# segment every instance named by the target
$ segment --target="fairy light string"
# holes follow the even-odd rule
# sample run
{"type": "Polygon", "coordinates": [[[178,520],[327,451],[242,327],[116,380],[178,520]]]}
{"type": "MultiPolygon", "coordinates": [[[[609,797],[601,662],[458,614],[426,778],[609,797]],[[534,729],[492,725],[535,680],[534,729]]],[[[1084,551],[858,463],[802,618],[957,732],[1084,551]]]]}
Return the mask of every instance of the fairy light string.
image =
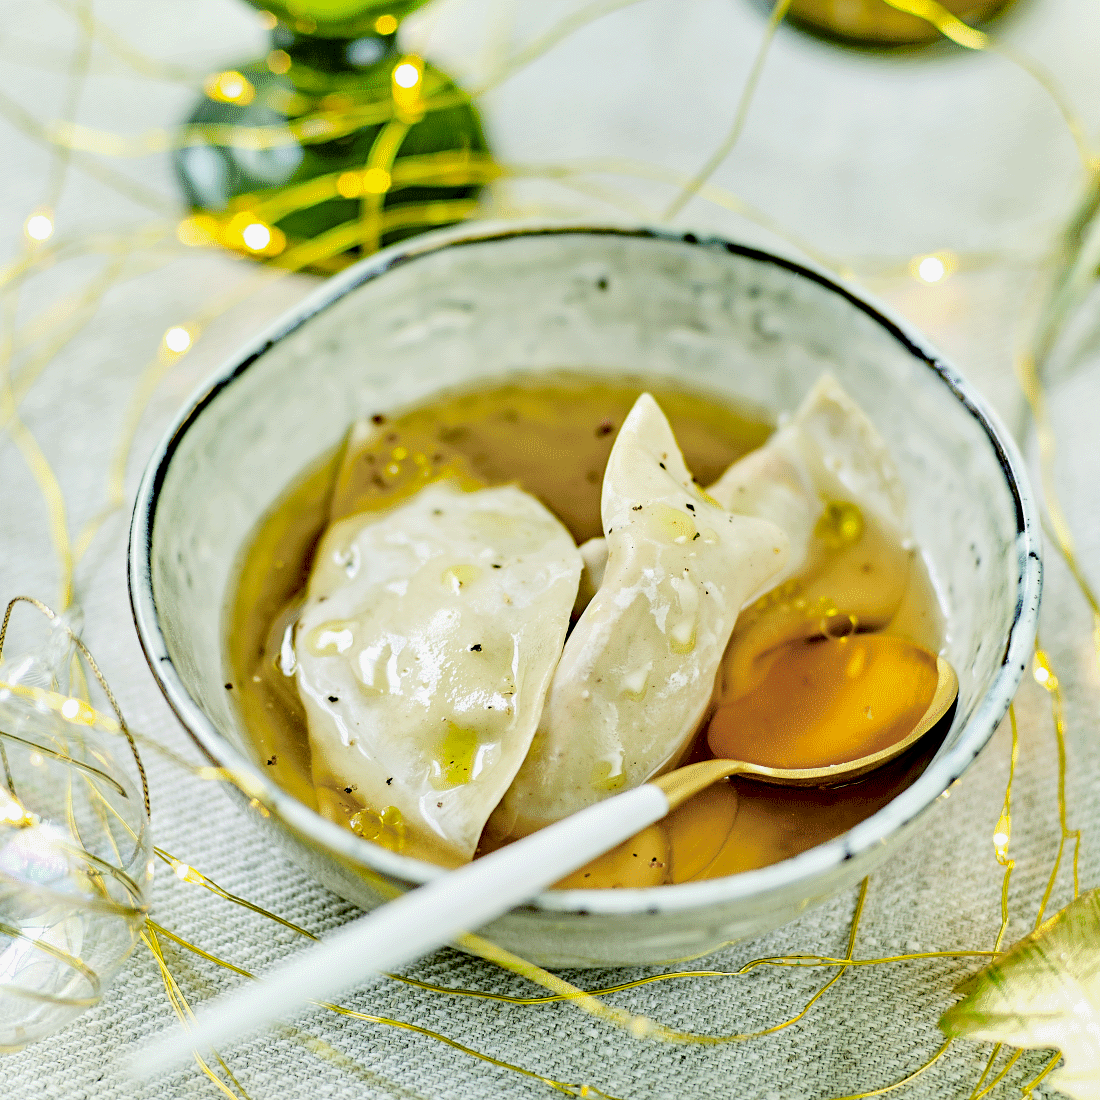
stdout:
{"type": "Polygon", "coordinates": [[[664,213],[664,220],[671,221],[696,194],[731,153],[740,137],[748,117],[749,111],[776,32],[788,13],[793,0],[778,0],[771,12],[766,29],[737,105],[733,123],[727,136],[697,175],[683,188],[664,213]]]}
{"type": "MultiPolygon", "coordinates": [[[[838,971],[798,1016],[758,1034],[776,1032],[802,1018],[811,1007],[849,968],[935,959],[986,958],[1000,950],[1008,924],[1008,885],[1015,861],[1009,857],[1011,787],[1017,764],[1018,740],[1014,712],[1011,717],[1013,738],[1008,789],[993,839],[995,859],[1004,869],[1001,893],[1001,922],[994,951],[921,952],[873,959],[857,959],[852,956],[867,883],[862,887],[850,933],[847,954],[841,958],[807,955],[753,960],[736,971],[682,971],[651,976],[590,993],[568,987],[545,997],[517,998],[468,990],[456,990],[395,976],[399,980],[447,995],[482,997],[526,1005],[594,998],[665,980],[712,980],[744,974],[759,966],[826,966],[838,971]]],[[[698,177],[690,179],[653,165],[632,164],[517,166],[499,165],[490,158],[462,163],[457,160],[406,164],[385,159],[380,148],[377,166],[390,173],[389,190],[433,181],[490,183],[498,179],[538,177],[555,179],[609,202],[625,205],[629,198],[581,177],[609,172],[627,178],[663,179],[682,193],[693,187],[702,198],[743,214],[748,211],[738,198],[698,177]]],[[[159,212],[171,212],[168,202],[102,165],[95,157],[145,154],[167,150],[172,142],[160,130],[135,139],[123,139],[106,131],[90,131],[64,119],[45,127],[10,100],[0,98],[0,112],[31,138],[65,156],[58,171],[63,178],[71,167],[88,174],[128,197],[159,212]]],[[[13,386],[10,366],[21,343],[35,334],[26,328],[18,341],[5,336],[3,408],[4,427],[23,452],[41,489],[50,514],[51,536],[61,565],[64,606],[72,586],[71,571],[92,542],[98,524],[90,525],[69,549],[64,497],[44,455],[17,415],[18,406],[35,385],[39,374],[64,345],[46,343],[37,357],[25,360],[13,386]]],[[[192,321],[185,320],[172,327],[188,333],[188,343],[177,349],[166,343],[144,372],[126,421],[124,438],[111,469],[108,508],[115,511],[125,501],[124,476],[133,435],[148,402],[157,387],[201,336],[202,329],[218,316],[249,298],[260,284],[283,273],[266,272],[249,279],[229,298],[192,321]]],[[[289,247],[283,255],[287,272],[332,260],[353,244],[371,244],[381,233],[397,224],[440,224],[474,213],[477,204],[439,204],[401,215],[406,222],[378,220],[374,198],[363,204],[375,211],[336,232],[324,241],[289,247]]],[[[1050,694],[1058,752],[1058,815],[1062,838],[1036,921],[1039,925],[1055,888],[1066,843],[1073,839],[1074,893],[1078,890],[1080,830],[1069,830],[1065,786],[1065,728],[1060,688],[1046,652],[1037,647],[1035,671],[1048,673],[1043,685],[1050,694]]],[[[57,0],[97,42],[134,71],[146,77],[198,84],[201,77],[148,59],[91,18],[90,4],[57,0]]],[[[586,23],[638,1],[591,3],[520,52],[506,59],[482,85],[475,88],[475,97],[496,86],[586,23]]],[[[55,260],[76,253],[77,248],[111,250],[111,242],[124,240],[125,234],[98,234],[98,242],[65,243],[53,237],[52,223],[48,240],[0,273],[0,286],[29,278],[55,260]]],[[[981,33],[955,21],[936,4],[912,3],[894,3],[894,7],[930,18],[946,36],[966,48],[998,50],[1027,69],[1026,60],[1011,56],[981,33]]],[[[334,133],[349,132],[364,125],[364,117],[340,112],[322,112],[302,119],[293,140],[329,140],[334,133]]],[[[1077,562],[1068,525],[1049,485],[1045,501],[1059,545],[1100,626],[1100,610],[1077,562]]],[[[1083,164],[1089,169],[1096,163],[1073,109],[1051,76],[1034,67],[1028,70],[1057,103],[1078,146],[1083,164]]],[[[1042,355],[1020,364],[1021,381],[1036,419],[1041,441],[1050,435],[1041,379],[1042,355]]],[[[162,971],[169,1001],[184,1020],[190,1011],[166,965],[157,936],[162,933],[175,941],[175,936],[151,924],[152,936],[145,942],[162,971]]],[[[180,881],[205,888],[228,902],[244,906],[291,927],[289,923],[218,887],[194,868],[177,860],[175,866],[188,868],[180,881]]],[[[995,1049],[973,1091],[974,1100],[987,1095],[1004,1080],[1020,1055],[1016,1055],[991,1078],[999,1051],[995,1049]]],[[[125,267],[115,259],[110,278],[102,276],[99,287],[82,298],[80,308],[93,317],[105,293],[121,278],[125,267]]],[[[927,1063],[892,1085],[857,1095],[861,1098],[881,1095],[911,1083],[944,1056],[950,1044],[945,1042],[927,1063]]],[[[199,1065],[227,1096],[246,1096],[226,1066],[218,1061],[224,1081],[202,1060],[199,1065]]],[[[751,1038],[747,1035],[695,1036],[685,1032],[672,1034],[689,1041],[715,1042],[751,1038]]],[[[276,203],[279,199],[257,195],[252,213],[263,223],[277,220],[273,209],[261,214],[263,201],[276,203]]],[[[1058,1062],[1056,1055],[1020,1091],[1029,1095],[1058,1062]]],[[[508,968],[539,981],[538,969],[512,957],[508,968]]],[[[495,1062],[563,1090],[592,1087],[563,1085],[506,1063],[495,1062]]],[[[131,255],[138,256],[162,245],[167,235],[162,231],[157,243],[135,241],[131,255]]],[[[828,265],[838,270],[857,270],[860,262],[827,256],[828,265]]],[[[320,191],[300,194],[301,210],[332,195],[320,191]]],[[[661,1025],[635,1024],[635,1030],[655,1038],[666,1038],[661,1025]]],[[[982,258],[958,256],[960,266],[1002,261],[996,255],[982,258]]],[[[483,955],[504,966],[506,954],[481,943],[483,955]]],[[[196,769],[202,778],[224,780],[233,778],[219,769],[196,769]]],[[[424,110],[441,109],[453,100],[424,98],[424,110]]],[[[737,107],[741,127],[751,98],[744,93],[737,107]]],[[[401,1023],[363,1015],[362,1019],[431,1033],[401,1023]]],[[[184,140],[209,140],[214,134],[196,130],[184,140]]],[[[73,55],[83,57],[86,74],[91,51],[83,45],[73,55]]],[[[247,140],[248,135],[233,127],[223,138],[247,140]]],[[[5,298],[5,321],[14,320],[14,306],[5,298]]],[[[67,309],[78,310],[76,301],[58,310],[55,316],[63,319],[67,309]]],[[[909,261],[899,259],[892,267],[902,272],[909,261]]],[[[478,1057],[478,1053],[451,1041],[450,1045],[478,1057]]],[[[1052,461],[1044,451],[1044,470],[1052,470],[1052,461]]],[[[612,1013],[615,1020],[642,1018],[612,1013]]],[[[338,191],[338,179],[325,182],[338,191]]],[[[367,168],[356,185],[364,185],[367,168]]],[[[768,216],[757,211],[761,225],[768,216]]],[[[5,333],[12,333],[15,327],[8,322],[5,333]]],[[[736,143],[737,119],[731,132],[736,143]]],[[[44,318],[39,318],[39,329],[45,330],[44,318]]],[[[74,327],[70,341],[81,331],[74,327]]],[[[606,1095],[592,1089],[588,1095],[606,1095]]],[[[220,965],[231,965],[207,956],[220,965]]],[[[190,766],[176,758],[181,767],[190,766]]]]}

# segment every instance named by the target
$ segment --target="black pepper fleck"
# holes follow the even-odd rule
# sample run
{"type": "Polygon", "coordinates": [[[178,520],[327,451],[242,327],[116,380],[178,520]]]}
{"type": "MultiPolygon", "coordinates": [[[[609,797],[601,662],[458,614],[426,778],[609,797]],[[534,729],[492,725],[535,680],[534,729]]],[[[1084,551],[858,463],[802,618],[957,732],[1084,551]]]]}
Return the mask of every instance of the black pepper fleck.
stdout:
{"type": "Polygon", "coordinates": [[[274,753],[267,761],[268,766],[273,765],[277,762],[277,757],[274,753]]]}
{"type": "Polygon", "coordinates": [[[226,690],[232,690],[233,688],[233,684],[229,682],[228,682],[224,685],[226,690]]]}
{"type": "Polygon", "coordinates": [[[386,783],[387,785],[391,785],[393,781],[392,777],[388,778],[387,777],[386,783]]]}
{"type": "Polygon", "coordinates": [[[471,646],[469,651],[478,652],[482,652],[482,645],[479,643],[471,646]]]}
{"type": "Polygon", "coordinates": [[[374,414],[371,419],[373,423],[377,424],[381,424],[385,422],[385,416],[382,414],[374,414]]]}
{"type": "Polygon", "coordinates": [[[686,504],[687,509],[688,509],[693,512],[695,511],[695,507],[692,503],[688,502],[686,504]]]}
{"type": "Polygon", "coordinates": [[[328,695],[328,702],[335,703],[339,701],[338,697],[334,695],[328,695]]]}

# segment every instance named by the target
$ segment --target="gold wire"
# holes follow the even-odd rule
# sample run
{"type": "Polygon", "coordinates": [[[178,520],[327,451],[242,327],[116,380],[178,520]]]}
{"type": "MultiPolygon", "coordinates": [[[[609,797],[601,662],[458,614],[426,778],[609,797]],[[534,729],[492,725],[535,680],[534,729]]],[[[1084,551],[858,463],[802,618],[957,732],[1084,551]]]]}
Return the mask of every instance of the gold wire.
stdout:
{"type": "Polygon", "coordinates": [[[591,994],[479,937],[467,933],[457,941],[464,948],[562,995],[562,999],[573,1003],[592,1015],[624,1028],[636,1037],[652,1038],[669,1042],[710,1046],[751,1040],[781,1031],[804,1018],[813,1006],[841,977],[851,962],[870,880],[865,878],[862,882],[851,924],[845,958],[837,960],[838,972],[813,995],[798,1014],[776,1025],[760,1031],[716,1036],[676,1030],[643,1016],[633,1015],[623,1010],[604,1005],[591,994]]]}
{"type": "Polygon", "coordinates": [[[985,950],[959,950],[949,951],[916,952],[861,960],[811,955],[798,955],[763,958],[752,960],[734,973],[740,976],[761,965],[797,967],[829,967],[843,965],[852,967],[875,966],[891,963],[935,959],[994,957],[998,952],[985,950]]]}
{"type": "MultiPolygon", "coordinates": [[[[135,182],[125,175],[74,149],[68,163],[73,167],[127,198],[161,216],[171,216],[175,211],[175,205],[167,199],[135,182]]],[[[0,92],[0,114],[27,137],[48,150],[56,144],[46,129],[31,115],[7,96],[0,92]]]]}
{"type": "MultiPolygon", "coordinates": [[[[324,1001],[311,1001],[310,1003],[345,1017],[411,1031],[444,1044],[470,1056],[543,1083],[556,1090],[573,1095],[588,1095],[604,1097],[608,1100],[618,1100],[609,1094],[590,1085],[572,1085],[561,1082],[508,1062],[492,1057],[429,1029],[403,1021],[364,1013],[324,1001]]],[[[150,920],[148,924],[155,934],[163,934],[184,948],[213,963],[241,976],[255,980],[255,973],[221,958],[150,920]]],[[[251,909],[264,915],[271,916],[257,907],[246,905],[251,909]]],[[[284,921],[280,921],[298,931],[304,931],[284,921]]]]}
{"type": "Polygon", "coordinates": [[[183,862],[158,846],[154,846],[153,851],[163,861],[168,864],[181,880],[200,885],[217,896],[278,923],[312,940],[318,940],[315,935],[295,924],[247,900],[224,889],[192,866],[183,862]]]}
{"type": "Polygon", "coordinates": [[[62,491],[52,468],[40,448],[34,435],[23,423],[16,413],[10,385],[6,379],[0,391],[0,423],[5,423],[6,431],[21,453],[38,486],[48,512],[50,533],[59,565],[59,602],[63,609],[71,603],[73,585],[73,561],[69,536],[65,503],[62,491]]]}
{"type": "MultiPolygon", "coordinates": [[[[41,374],[64,348],[94,320],[104,299],[108,293],[129,280],[146,276],[152,271],[164,264],[163,260],[144,264],[127,274],[127,266],[132,254],[123,253],[116,256],[99,276],[86,285],[74,304],[64,301],[36,318],[34,325],[50,335],[44,346],[13,372],[12,388],[15,407],[19,407],[41,374]],[[63,322],[59,333],[57,320],[63,322]]],[[[26,347],[34,337],[25,330],[16,336],[15,347],[26,347]]],[[[0,430],[5,426],[0,419],[0,430]]]]}
{"type": "Polygon", "coordinates": [[[0,737],[10,742],[15,743],[42,754],[81,771],[94,775],[110,785],[122,796],[126,796],[126,790],[112,777],[91,765],[76,759],[61,750],[50,748],[39,742],[28,740],[4,730],[0,729],[0,737]]]}
{"type": "Polygon", "coordinates": [[[30,935],[22,928],[0,921],[0,933],[12,938],[27,941],[35,949],[68,966],[86,980],[91,991],[91,998],[75,998],[69,1001],[47,994],[36,994],[28,990],[24,995],[37,999],[76,1004],[85,1008],[97,1002],[102,993],[102,986],[98,975],[79,958],[38,936],[30,935]]]}
{"type": "MultiPolygon", "coordinates": [[[[834,982],[843,972],[848,966],[871,965],[875,965],[883,962],[894,961],[901,961],[909,959],[944,957],[961,957],[969,955],[984,955],[989,953],[981,952],[942,952],[920,953],[907,956],[896,956],[888,959],[876,960],[856,960],[851,957],[853,952],[856,927],[858,924],[859,914],[862,909],[862,903],[866,893],[866,882],[864,882],[863,888],[861,894],[856,916],[853,922],[853,927],[850,939],[848,954],[845,959],[833,960],[826,959],[825,957],[820,957],[820,965],[837,965],[841,967],[840,971],[833,979],[834,982]]],[[[1075,867],[1075,893],[1076,891],[1076,865],[1080,844],[1080,833],[1078,830],[1076,834],[1068,832],[1064,795],[1064,745],[1060,742],[1061,753],[1060,757],[1062,774],[1061,777],[1063,781],[1060,785],[1060,794],[1059,798],[1060,804],[1060,819],[1063,831],[1062,844],[1064,845],[1065,840],[1070,836],[1077,836],[1077,846],[1074,859],[1075,867]]],[[[595,18],[610,11],[623,7],[629,6],[629,4],[635,0],[626,0],[626,2],[613,3],[593,4],[589,5],[583,12],[577,14],[584,14],[586,19],[595,18]]],[[[746,969],[753,965],[818,965],[818,963],[806,963],[805,961],[815,957],[806,956],[797,960],[792,957],[788,960],[756,960],[754,964],[746,964],[746,969]]],[[[930,1062],[903,1081],[898,1083],[899,1085],[906,1083],[915,1077],[940,1057],[950,1044],[948,1041],[937,1053],[930,1062]]],[[[1057,1063],[1058,1059],[1056,1055],[1050,1062],[1047,1067],[1032,1083],[1027,1086],[1028,1090],[1033,1089],[1057,1063]]],[[[644,984],[651,981],[666,980],[678,975],[655,975],[635,983],[628,983],[621,988],[630,988],[637,984],[644,984]]],[[[1002,916],[1004,915],[1007,895],[1007,876],[1011,869],[1011,860],[1006,867],[1006,880],[1002,895],[1002,916]]],[[[540,52],[544,52],[553,45],[565,35],[563,34],[557,39],[553,40],[545,39],[540,47],[540,52]]],[[[860,1096],[870,1096],[879,1095],[883,1092],[899,1086],[895,1085],[886,1089],[878,1090],[871,1093],[860,1094],[860,1096]]],[[[568,994],[561,994],[549,999],[574,999],[574,993],[568,994]]],[[[711,199],[710,188],[706,188],[701,192],[705,198],[711,199]]],[[[221,896],[225,897],[229,900],[237,900],[234,895],[230,895],[225,892],[221,892],[221,896]]],[[[1043,907],[1040,911],[1040,917],[1049,897],[1049,893],[1053,886],[1048,889],[1048,895],[1044,898],[1043,907]]],[[[529,60],[538,54],[532,52],[531,47],[527,47],[527,53],[530,55],[529,60]]],[[[220,1088],[229,1095],[232,1095],[221,1082],[217,1082],[220,1088]]],[[[814,1000],[821,996],[829,986],[827,985],[815,996],[814,1000]]],[[[77,162],[75,166],[83,170],[87,171],[86,165],[77,162]]],[[[1015,736],[1015,724],[1014,726],[1014,746],[1013,769],[1015,765],[1015,749],[1016,745],[1015,736]]],[[[513,67],[517,59],[522,55],[516,55],[512,60],[513,67]]],[[[263,911],[244,902],[250,908],[255,908],[259,913],[263,911]]],[[[0,111],[4,110],[4,103],[0,101],[0,111]]],[[[804,1011],[808,1011],[813,1002],[812,1000],[804,1011]]],[[[209,1069],[200,1062],[206,1072],[210,1073],[209,1069]]],[[[612,987],[608,992],[614,991],[621,987],[612,987]]],[[[482,994],[482,996],[492,997],[501,995],[496,995],[482,994]]],[[[1006,808],[1008,804],[1008,792],[1006,792],[1006,808]]],[[[1060,550],[1065,551],[1065,547],[1060,545],[1060,550]]],[[[506,79],[507,74],[502,75],[501,79],[506,79]]],[[[318,140],[329,140],[327,136],[318,140]]],[[[217,769],[206,769],[210,771],[220,771],[217,769]]],[[[163,959],[157,964],[163,966],[163,959]]],[[[300,929],[296,929],[304,934],[309,935],[300,929]]],[[[1061,846],[1059,852],[1059,861],[1061,857],[1061,846]]],[[[998,946],[1002,937],[998,936],[998,946]]],[[[290,927],[289,922],[281,921],[290,927]]],[[[214,892],[219,892],[221,888],[217,888],[214,892]]],[[[702,976],[704,972],[695,972],[702,976]]],[[[470,991],[471,995],[479,995],[471,991],[470,991]]],[[[544,1000],[541,998],[537,999],[527,999],[530,1000],[544,1000]]],[[[1056,875],[1057,871],[1057,863],[1054,874],[1056,875]]],[[[1063,114],[1067,113],[1063,109],[1063,114]]],[[[1094,601],[1094,611],[1096,610],[1094,601]]],[[[1072,562],[1076,559],[1070,559],[1072,562]]],[[[801,1017],[795,1017],[796,1020],[801,1017]]],[[[1067,544],[1071,547],[1071,543],[1067,544]]],[[[154,950],[154,954],[158,953],[154,950]]]]}
{"type": "Polygon", "coordinates": [[[1024,1054],[1024,1049],[1017,1049],[1010,1057],[1000,1072],[990,1082],[983,1090],[975,1095],[973,1100],[982,1100],[991,1093],[993,1089],[1002,1082],[1010,1071],[1024,1054]]]}
{"type": "Polygon", "coordinates": [[[665,221],[671,221],[698,192],[732,151],[741,135],[772,43],[776,32],[788,13],[793,0],[779,0],[772,9],[765,31],[737,106],[734,121],[728,134],[697,175],[693,177],[668,207],[663,216],[665,221]]]}
{"type": "Polygon", "coordinates": [[[981,1090],[982,1086],[991,1072],[1003,1045],[1002,1043],[995,1043],[989,1055],[985,1066],[982,1073],[970,1094],[968,1100],[976,1100],[979,1096],[984,1094],[981,1090]]]}
{"type": "MultiPolygon", "coordinates": [[[[384,172],[387,179],[391,179],[392,171],[399,149],[411,127],[411,122],[403,118],[394,118],[380,129],[371,146],[366,163],[366,170],[384,172]]],[[[361,247],[368,253],[377,252],[382,240],[381,220],[384,199],[389,192],[389,183],[384,190],[363,193],[360,204],[361,247]]]]}
{"type": "Polygon", "coordinates": [[[154,59],[136,48],[106,24],[95,18],[90,4],[78,5],[69,0],[53,0],[54,4],[69,13],[81,24],[88,36],[96,41],[106,50],[138,75],[174,82],[201,85],[204,74],[189,68],[154,59]]]}
{"type": "MultiPolygon", "coordinates": [[[[153,956],[159,969],[168,1000],[181,1023],[188,1031],[194,1018],[194,1014],[175,978],[169,969],[152,922],[147,922],[146,928],[141,932],[140,937],[153,956]]],[[[215,1056],[222,1069],[240,1092],[235,1094],[214,1072],[198,1052],[193,1052],[193,1056],[201,1071],[218,1087],[220,1091],[233,1100],[249,1100],[247,1094],[240,1086],[219,1054],[215,1051],[215,1056]]]]}
{"type": "Polygon", "coordinates": [[[1097,167],[1096,157],[1087,140],[1085,127],[1064,90],[1052,74],[1034,59],[1008,46],[997,43],[983,32],[969,26],[935,0],[886,0],[890,7],[928,22],[949,40],[966,49],[996,53],[1020,68],[1035,80],[1049,96],[1062,116],[1073,139],[1083,166],[1089,171],[1097,167]]]}
{"type": "Polygon", "coordinates": [[[548,30],[514,54],[470,93],[471,99],[476,99],[494,89],[583,27],[605,16],[636,4],[640,0],[594,0],[577,11],[563,18],[548,30]]]}
{"type": "Polygon", "coordinates": [[[999,952],[1010,922],[1009,903],[1009,885],[1016,862],[1007,856],[1011,838],[1011,801],[1015,772],[1018,760],[1019,741],[1017,721],[1014,704],[1009,705],[1009,714],[1012,740],[1011,745],[1009,774],[1002,809],[995,829],[994,840],[994,853],[998,863],[1005,867],[1002,883],[1001,898],[1001,923],[994,946],[994,953],[999,952]],[[999,835],[1005,838],[1001,843],[996,842],[999,835]]]}
{"type": "Polygon", "coordinates": [[[1055,1052],[1049,1059],[1044,1069],[1021,1089],[1022,1097],[1027,1098],[1031,1097],[1034,1089],[1055,1069],[1062,1057],[1061,1052],[1055,1052]]]}
{"type": "MultiPolygon", "coordinates": [[[[29,596],[16,596],[8,602],[0,628],[0,658],[2,658],[7,630],[14,607],[19,603],[25,603],[35,608],[53,623],[62,626],[70,640],[93,673],[116,716],[119,730],[128,742],[140,779],[146,816],[151,814],[148,780],[134,737],[130,731],[119,705],[107,681],[90,651],[80,637],[51,609],[41,601],[29,596]]],[[[81,765],[74,760],[74,764],[92,772],[96,770],[87,765],[81,765]]],[[[104,775],[105,780],[118,787],[114,780],[104,775]]],[[[120,793],[125,794],[123,789],[119,787],[120,793]]]]}
{"type": "Polygon", "coordinates": [[[953,1039],[947,1039],[930,1058],[914,1071],[900,1080],[881,1088],[866,1092],[834,1098],[834,1100],[868,1100],[873,1097],[880,1096],[909,1084],[923,1074],[940,1060],[953,1043],[953,1039]]]}
{"type": "Polygon", "coordinates": [[[1074,839],[1074,845],[1072,865],[1073,897],[1079,896],[1079,860],[1082,837],[1081,830],[1070,830],[1068,826],[1068,811],[1066,799],[1066,748],[1063,698],[1060,683],[1051,666],[1047,655],[1042,648],[1037,633],[1035,647],[1036,663],[1047,672],[1047,678],[1043,685],[1050,696],[1052,713],[1057,749],[1057,798],[1060,838],[1056,856],[1035,920],[1035,929],[1041,925],[1045,911],[1054,890],[1067,840],[1074,839]]]}

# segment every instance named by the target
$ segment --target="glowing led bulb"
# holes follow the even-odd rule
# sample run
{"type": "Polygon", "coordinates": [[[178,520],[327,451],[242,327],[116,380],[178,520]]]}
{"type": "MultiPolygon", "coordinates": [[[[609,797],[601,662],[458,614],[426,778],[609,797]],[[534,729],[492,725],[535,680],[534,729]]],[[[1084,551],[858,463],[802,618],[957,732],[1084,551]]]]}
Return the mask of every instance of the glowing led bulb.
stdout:
{"type": "Polygon", "coordinates": [[[171,351],[175,353],[181,353],[185,351],[190,347],[192,340],[190,333],[184,328],[180,326],[174,326],[165,332],[164,341],[165,346],[171,351]]]}
{"type": "Polygon", "coordinates": [[[398,24],[398,20],[391,14],[381,15],[375,22],[374,26],[375,32],[381,35],[389,35],[396,31],[398,24]]]}
{"type": "Polygon", "coordinates": [[[369,194],[383,194],[389,189],[391,182],[391,174],[384,169],[375,167],[364,171],[362,178],[362,186],[364,191],[369,194]]]}
{"type": "Polygon", "coordinates": [[[420,81],[420,70],[416,65],[408,62],[400,63],[394,70],[393,75],[394,83],[400,87],[408,89],[413,87],[420,81]]]}
{"type": "Polygon", "coordinates": [[[61,714],[67,719],[71,720],[76,718],[80,711],[80,703],[74,698],[69,698],[61,705],[61,714]]]}
{"type": "Polygon", "coordinates": [[[255,222],[248,225],[243,229],[242,236],[245,244],[251,251],[261,251],[267,247],[271,241],[271,233],[268,227],[261,223],[255,222]]]}
{"type": "Polygon", "coordinates": [[[1033,673],[1034,678],[1036,682],[1042,685],[1046,685],[1051,677],[1048,669],[1042,666],[1036,666],[1033,673]]]}
{"type": "Polygon", "coordinates": [[[918,272],[921,278],[925,281],[931,283],[939,281],[945,275],[945,267],[943,263],[939,258],[932,256],[928,256],[921,260],[918,266],[918,272]]]}
{"type": "Polygon", "coordinates": [[[255,89],[251,82],[240,72],[232,70],[210,75],[204,82],[204,90],[207,96],[216,101],[246,106],[255,98],[255,89]]]}
{"type": "Polygon", "coordinates": [[[54,223],[49,215],[39,212],[28,217],[24,226],[24,230],[28,238],[37,242],[44,241],[50,237],[54,230],[54,223]]]}

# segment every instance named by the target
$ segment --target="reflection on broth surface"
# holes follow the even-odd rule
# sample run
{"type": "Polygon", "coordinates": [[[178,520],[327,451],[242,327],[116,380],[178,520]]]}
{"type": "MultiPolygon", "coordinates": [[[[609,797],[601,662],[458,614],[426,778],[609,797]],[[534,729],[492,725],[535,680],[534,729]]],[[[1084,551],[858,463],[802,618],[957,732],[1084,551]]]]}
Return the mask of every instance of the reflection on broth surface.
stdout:
{"type": "MultiPolygon", "coordinates": [[[[294,629],[318,541],[328,524],[361,512],[384,511],[411,498],[426,484],[446,477],[467,489],[513,483],[540,499],[579,542],[601,535],[600,483],[616,432],[643,388],[653,394],[669,419],[690,470],[700,485],[712,485],[734,461],[763,444],[773,429],[763,418],[710,396],[624,379],[594,380],[564,373],[448,396],[390,418],[381,414],[354,427],[343,447],[303,476],[261,523],[242,558],[237,590],[230,611],[228,645],[232,687],[259,759],[288,793],[370,839],[419,858],[442,860],[427,844],[407,842],[400,821],[385,818],[385,807],[366,806],[337,778],[313,771],[305,714],[295,680],[294,629]]],[[[813,681],[833,698],[814,725],[813,752],[842,759],[847,730],[837,708],[872,709],[892,705],[875,686],[876,669],[890,666],[889,635],[938,651],[941,629],[938,605],[921,558],[850,502],[828,501],[798,572],[742,612],[715,685],[714,699],[690,753],[691,760],[714,755],[707,743],[708,726],[723,755],[751,744],[754,722],[799,708],[798,685],[813,681]]],[[[738,779],[707,790],[634,839],[572,875],[561,886],[640,886],[715,877],[776,862],[840,834],[884,805],[920,774],[937,745],[924,743],[913,753],[846,787],[829,790],[782,789],[738,779]]],[[[484,836],[482,852],[495,843],[484,836]]]]}

